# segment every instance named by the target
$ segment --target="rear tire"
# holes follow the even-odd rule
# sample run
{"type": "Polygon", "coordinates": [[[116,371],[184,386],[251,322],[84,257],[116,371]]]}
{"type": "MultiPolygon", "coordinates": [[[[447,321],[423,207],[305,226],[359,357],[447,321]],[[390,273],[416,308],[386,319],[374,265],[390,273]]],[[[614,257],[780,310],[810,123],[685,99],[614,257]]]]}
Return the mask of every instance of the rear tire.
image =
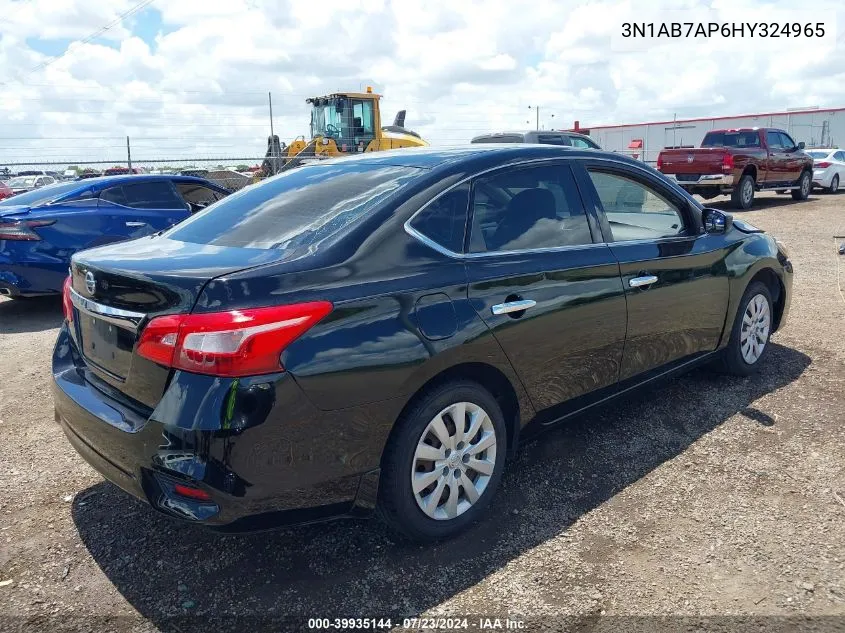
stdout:
{"type": "Polygon", "coordinates": [[[450,537],[465,529],[480,516],[490,503],[499,484],[504,467],[507,444],[506,426],[500,406],[488,391],[475,382],[461,380],[440,385],[424,393],[400,418],[384,453],[376,515],[401,536],[414,541],[428,541],[450,537]],[[463,419],[456,419],[463,412],[463,419]]]}
{"type": "Polygon", "coordinates": [[[830,186],[826,189],[829,194],[836,194],[839,189],[839,177],[837,173],[832,178],[830,186]]]}
{"type": "Polygon", "coordinates": [[[811,175],[809,171],[804,171],[799,178],[796,184],[798,185],[798,189],[792,190],[792,196],[794,200],[806,200],[809,196],[812,184],[811,175]]]}
{"type": "Polygon", "coordinates": [[[748,376],[758,371],[761,361],[766,355],[770,346],[768,344],[773,325],[773,304],[769,288],[761,282],[753,282],[747,288],[740,302],[731,333],[730,341],[724,350],[717,368],[724,373],[740,376],[748,376]]]}
{"type": "Polygon", "coordinates": [[[750,209],[753,205],[755,184],[754,178],[748,174],[744,174],[741,178],[738,184],[733,190],[731,194],[732,205],[736,208],[744,210],[750,209]]]}

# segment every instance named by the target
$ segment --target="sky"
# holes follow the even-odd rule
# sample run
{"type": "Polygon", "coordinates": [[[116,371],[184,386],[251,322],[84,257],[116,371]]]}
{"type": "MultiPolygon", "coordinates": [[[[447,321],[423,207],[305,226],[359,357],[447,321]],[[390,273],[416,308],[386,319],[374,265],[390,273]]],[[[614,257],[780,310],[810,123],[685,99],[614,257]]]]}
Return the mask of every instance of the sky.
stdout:
{"type": "Polygon", "coordinates": [[[125,161],[128,135],[134,159],[263,157],[270,128],[267,93],[272,93],[274,130],[284,142],[309,133],[307,97],[370,86],[382,95],[383,123],[390,123],[397,109],[407,109],[406,125],[434,145],[459,145],[484,132],[536,127],[553,128],[621,123],[784,110],[803,107],[845,107],[845,2],[817,0],[798,10],[796,3],[776,0],[647,1],[487,0],[318,0],[0,0],[0,166],[14,162],[108,160],[125,161]],[[706,21],[715,17],[721,21],[825,23],[824,38],[685,38],[635,41],[621,37],[624,21],[706,21]]]}

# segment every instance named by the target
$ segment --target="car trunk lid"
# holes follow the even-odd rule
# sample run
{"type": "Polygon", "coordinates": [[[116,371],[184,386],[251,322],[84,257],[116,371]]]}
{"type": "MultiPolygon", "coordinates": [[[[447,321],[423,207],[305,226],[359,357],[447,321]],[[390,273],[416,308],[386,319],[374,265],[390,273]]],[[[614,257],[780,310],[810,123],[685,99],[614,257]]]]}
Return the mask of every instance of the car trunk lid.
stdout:
{"type": "Polygon", "coordinates": [[[135,354],[136,345],[144,326],[155,316],[190,312],[205,284],[214,277],[278,261],[286,256],[281,250],[211,246],[177,241],[155,236],[79,252],[71,260],[71,291],[74,308],[74,317],[71,334],[96,379],[104,381],[130,398],[153,408],[163,393],[170,370],[135,354]]]}

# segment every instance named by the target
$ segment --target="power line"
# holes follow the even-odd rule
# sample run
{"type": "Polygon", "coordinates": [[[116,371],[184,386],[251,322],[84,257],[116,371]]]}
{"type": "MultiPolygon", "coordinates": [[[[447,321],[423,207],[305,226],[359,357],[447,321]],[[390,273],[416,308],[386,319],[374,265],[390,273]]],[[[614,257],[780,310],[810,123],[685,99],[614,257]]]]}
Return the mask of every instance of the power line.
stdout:
{"type": "MultiPolygon", "coordinates": [[[[83,39],[72,42],[61,54],[52,57],[37,65],[28,71],[27,76],[28,76],[54,63],[68,54],[75,45],[85,44],[90,42],[121,22],[126,18],[131,16],[137,13],[153,2],[153,0],[142,0],[127,11],[119,15],[117,19],[109,23],[83,39]]],[[[2,85],[6,85],[5,81],[2,85]]]]}

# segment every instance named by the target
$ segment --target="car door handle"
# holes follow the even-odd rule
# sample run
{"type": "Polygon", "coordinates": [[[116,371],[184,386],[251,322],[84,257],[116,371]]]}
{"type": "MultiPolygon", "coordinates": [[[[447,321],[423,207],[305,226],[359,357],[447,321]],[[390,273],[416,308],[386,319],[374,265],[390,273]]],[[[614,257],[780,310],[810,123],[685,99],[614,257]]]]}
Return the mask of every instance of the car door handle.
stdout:
{"type": "Polygon", "coordinates": [[[148,223],[137,221],[128,221],[124,224],[128,227],[140,227],[148,225],[146,224],[148,223]]]}
{"type": "Polygon", "coordinates": [[[519,300],[517,301],[511,301],[499,304],[493,305],[491,309],[493,315],[500,315],[523,311],[535,306],[537,301],[531,300],[519,300]]]}
{"type": "Polygon", "coordinates": [[[654,283],[658,281],[658,277],[654,275],[648,275],[646,276],[636,277],[629,280],[629,286],[633,288],[649,286],[654,283]]]}

